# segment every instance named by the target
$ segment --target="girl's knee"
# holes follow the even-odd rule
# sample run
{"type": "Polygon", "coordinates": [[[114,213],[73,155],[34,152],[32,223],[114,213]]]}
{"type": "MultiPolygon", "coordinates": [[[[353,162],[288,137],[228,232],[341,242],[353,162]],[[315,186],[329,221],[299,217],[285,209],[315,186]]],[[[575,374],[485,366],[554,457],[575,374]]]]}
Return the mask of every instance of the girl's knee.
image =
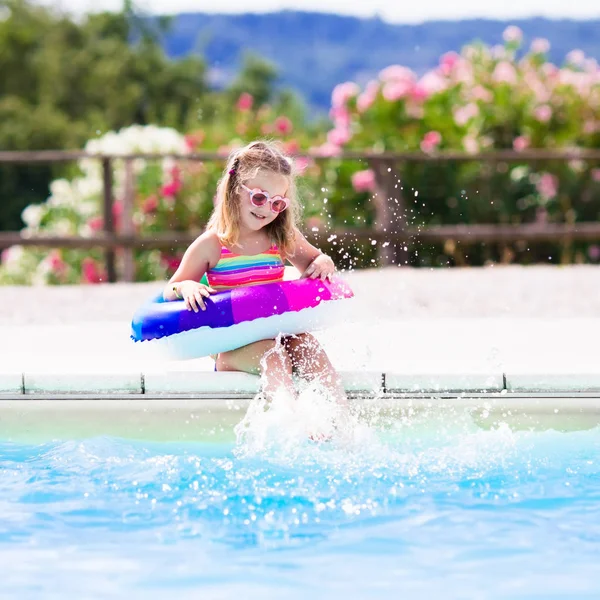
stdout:
{"type": "Polygon", "coordinates": [[[304,333],[293,336],[286,339],[286,347],[295,350],[309,350],[313,351],[320,347],[319,343],[313,335],[309,333],[304,333]]]}
{"type": "Polygon", "coordinates": [[[266,366],[283,366],[286,370],[291,372],[291,361],[287,351],[284,345],[278,344],[276,340],[263,340],[256,343],[256,353],[260,358],[261,366],[264,361],[266,366]]]}

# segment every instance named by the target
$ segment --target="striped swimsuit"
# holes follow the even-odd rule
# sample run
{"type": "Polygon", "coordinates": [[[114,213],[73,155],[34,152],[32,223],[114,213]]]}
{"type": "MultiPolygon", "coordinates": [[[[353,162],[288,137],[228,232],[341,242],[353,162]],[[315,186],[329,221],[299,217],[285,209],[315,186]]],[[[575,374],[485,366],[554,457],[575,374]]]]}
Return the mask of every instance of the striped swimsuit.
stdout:
{"type": "MultiPolygon", "coordinates": [[[[223,245],[220,259],[215,266],[207,271],[206,276],[209,285],[217,291],[221,291],[243,286],[249,286],[283,281],[285,267],[278,249],[276,245],[272,245],[266,252],[250,256],[233,253],[223,245]]],[[[215,362],[214,370],[217,371],[216,361],[218,355],[211,355],[215,362]]]]}
{"type": "Polygon", "coordinates": [[[217,264],[206,273],[209,285],[218,291],[226,290],[242,286],[249,286],[283,281],[285,267],[278,248],[274,244],[265,252],[249,256],[234,253],[222,245],[220,258],[217,264]]]}

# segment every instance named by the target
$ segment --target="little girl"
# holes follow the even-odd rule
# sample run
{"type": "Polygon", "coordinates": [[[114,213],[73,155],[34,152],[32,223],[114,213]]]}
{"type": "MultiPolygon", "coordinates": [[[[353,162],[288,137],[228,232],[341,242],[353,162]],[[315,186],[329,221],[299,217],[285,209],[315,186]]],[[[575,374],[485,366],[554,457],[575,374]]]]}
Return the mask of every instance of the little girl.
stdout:
{"type": "MultiPolygon", "coordinates": [[[[308,242],[297,227],[299,208],[291,162],[273,142],[255,141],[231,154],[217,189],[216,205],[205,232],[192,243],[185,253],[179,267],[163,291],[165,300],[184,299],[188,310],[205,310],[205,298],[216,292],[237,287],[282,281],[286,259],[296,267],[303,277],[330,279],[335,269],[333,261],[308,242]],[[208,285],[199,282],[205,274],[208,285]]],[[[339,377],[321,346],[312,335],[306,333],[282,338],[282,347],[277,348],[277,341],[272,339],[259,341],[215,356],[215,369],[219,371],[241,371],[262,375],[265,393],[270,399],[281,386],[293,393],[292,373],[311,381],[318,380],[330,391],[338,402],[345,404],[346,398],[339,377]]]]}

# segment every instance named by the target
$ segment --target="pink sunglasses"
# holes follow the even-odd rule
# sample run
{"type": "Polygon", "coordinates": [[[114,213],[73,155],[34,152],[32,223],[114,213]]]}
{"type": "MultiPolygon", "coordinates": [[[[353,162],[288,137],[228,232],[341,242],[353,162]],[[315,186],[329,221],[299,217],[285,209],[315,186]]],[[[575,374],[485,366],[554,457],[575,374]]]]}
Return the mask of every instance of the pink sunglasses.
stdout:
{"type": "Polygon", "coordinates": [[[290,201],[288,198],[278,195],[270,197],[269,193],[259,188],[251,189],[242,184],[241,187],[245,189],[250,195],[250,199],[253,205],[257,207],[263,207],[270,201],[270,208],[272,212],[278,214],[282,212],[287,208],[290,201]]]}

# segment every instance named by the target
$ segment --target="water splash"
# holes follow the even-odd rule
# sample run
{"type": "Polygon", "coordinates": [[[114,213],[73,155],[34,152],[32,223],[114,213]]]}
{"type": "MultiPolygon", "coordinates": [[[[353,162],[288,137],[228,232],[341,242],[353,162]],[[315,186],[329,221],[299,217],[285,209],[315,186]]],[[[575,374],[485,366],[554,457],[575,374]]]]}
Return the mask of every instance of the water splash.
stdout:
{"type": "Polygon", "coordinates": [[[234,453],[239,457],[263,456],[296,458],[312,446],[325,444],[338,447],[348,447],[373,437],[373,433],[367,424],[360,422],[354,410],[337,402],[328,390],[318,381],[303,384],[297,394],[284,389],[278,389],[271,400],[262,391],[252,401],[244,418],[234,429],[237,443],[234,453]]]}

